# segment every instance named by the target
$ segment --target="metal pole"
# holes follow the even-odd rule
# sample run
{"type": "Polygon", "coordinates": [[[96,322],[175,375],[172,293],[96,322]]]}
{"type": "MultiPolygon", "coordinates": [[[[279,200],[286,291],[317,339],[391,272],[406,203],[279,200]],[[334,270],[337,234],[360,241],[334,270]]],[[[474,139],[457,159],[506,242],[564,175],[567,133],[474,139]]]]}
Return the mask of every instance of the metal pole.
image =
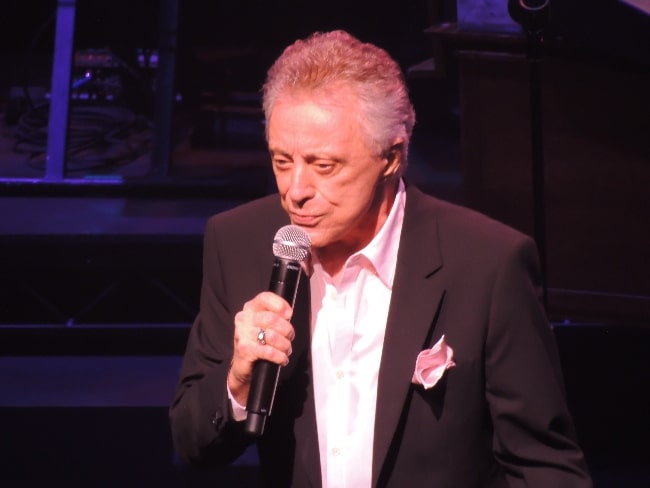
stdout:
{"type": "Polygon", "coordinates": [[[547,282],[546,269],[547,259],[546,236],[545,189],[545,168],[543,150],[542,86],[541,62],[542,56],[542,48],[546,26],[548,22],[550,0],[509,0],[508,9],[510,16],[524,28],[527,38],[527,60],[529,68],[530,98],[530,118],[531,152],[534,235],[539,250],[543,287],[543,304],[547,307],[547,282]]]}
{"type": "Polygon", "coordinates": [[[547,306],[547,278],[546,274],[547,262],[546,220],[545,183],[545,164],[543,150],[542,90],[541,59],[541,33],[529,35],[529,53],[528,57],[529,69],[531,125],[531,150],[532,172],[533,206],[534,235],[539,249],[541,270],[543,282],[543,297],[544,305],[547,306]]]}
{"type": "Polygon", "coordinates": [[[74,30],[76,5],[76,0],[58,0],[52,75],[51,82],[51,89],[45,179],[53,181],[62,181],[65,177],[65,168],[67,148],[67,137],[69,118],[70,91],[72,72],[72,63],[74,43],[74,30]]]}
{"type": "Polygon", "coordinates": [[[173,116],[175,93],[175,73],[177,38],[178,10],[179,0],[163,0],[160,7],[159,63],[157,72],[154,114],[153,143],[151,158],[151,166],[150,175],[156,178],[163,178],[167,177],[171,160],[173,116]]]}

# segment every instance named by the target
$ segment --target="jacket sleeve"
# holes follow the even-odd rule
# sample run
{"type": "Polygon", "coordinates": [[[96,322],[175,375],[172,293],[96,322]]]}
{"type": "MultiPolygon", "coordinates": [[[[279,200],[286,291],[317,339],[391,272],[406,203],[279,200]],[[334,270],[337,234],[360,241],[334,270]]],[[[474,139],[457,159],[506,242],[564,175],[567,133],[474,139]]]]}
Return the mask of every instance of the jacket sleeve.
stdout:
{"type": "Polygon", "coordinates": [[[566,403],[562,375],[555,341],[540,300],[540,275],[536,247],[529,237],[521,237],[514,247],[514,251],[506,254],[499,266],[491,296],[486,343],[486,395],[494,428],[493,446],[496,458],[503,467],[510,486],[569,488],[591,487],[591,481],[582,452],[578,445],[574,428],[566,403]]]}
{"type": "Polygon", "coordinates": [[[227,392],[227,376],[233,352],[234,314],[238,309],[233,311],[229,307],[227,288],[224,277],[215,221],[211,219],[206,226],[203,255],[203,274],[199,314],[191,327],[174,400],[169,411],[172,435],[175,448],[180,457],[189,464],[218,466],[227,464],[239,457],[250,442],[243,430],[243,422],[237,422],[233,420],[227,392]]]}

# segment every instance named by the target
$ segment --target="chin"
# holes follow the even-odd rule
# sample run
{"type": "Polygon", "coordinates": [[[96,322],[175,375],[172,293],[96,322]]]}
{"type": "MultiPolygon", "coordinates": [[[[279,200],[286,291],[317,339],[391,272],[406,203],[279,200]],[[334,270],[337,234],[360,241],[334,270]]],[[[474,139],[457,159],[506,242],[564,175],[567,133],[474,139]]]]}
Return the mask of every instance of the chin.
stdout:
{"type": "Polygon", "coordinates": [[[324,247],[327,243],[326,239],[322,232],[319,232],[319,230],[313,228],[298,226],[302,228],[306,232],[310,239],[312,249],[316,249],[324,247]]]}
{"type": "Polygon", "coordinates": [[[319,232],[311,228],[305,227],[301,227],[308,235],[309,236],[312,247],[313,248],[321,247],[321,236],[319,232]]]}

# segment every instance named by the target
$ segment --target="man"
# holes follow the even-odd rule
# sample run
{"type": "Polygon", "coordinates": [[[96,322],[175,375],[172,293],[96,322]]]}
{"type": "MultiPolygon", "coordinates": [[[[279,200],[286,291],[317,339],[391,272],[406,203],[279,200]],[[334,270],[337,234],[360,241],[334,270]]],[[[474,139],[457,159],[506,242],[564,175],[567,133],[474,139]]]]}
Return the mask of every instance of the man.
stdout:
{"type": "Polygon", "coordinates": [[[263,92],[268,144],[279,193],[212,217],[206,228],[201,309],[191,331],[176,397],[170,412],[174,441],[179,453],[188,463],[218,465],[235,460],[252,441],[243,428],[254,362],[261,359],[282,365],[274,406],[258,445],[263,480],[270,486],[370,487],[381,486],[481,487],[485,486],[582,487],[592,486],[564,399],[562,381],[553,337],[539,302],[539,276],[535,246],[528,237],[476,213],[429,197],[402,181],[415,116],[398,66],[382,49],[361,42],[341,30],[312,36],[289,47],[270,69],[263,92]],[[273,258],[270,245],[278,228],[289,223],[305,230],[313,245],[293,310],[285,300],[267,291],[273,258]]]}

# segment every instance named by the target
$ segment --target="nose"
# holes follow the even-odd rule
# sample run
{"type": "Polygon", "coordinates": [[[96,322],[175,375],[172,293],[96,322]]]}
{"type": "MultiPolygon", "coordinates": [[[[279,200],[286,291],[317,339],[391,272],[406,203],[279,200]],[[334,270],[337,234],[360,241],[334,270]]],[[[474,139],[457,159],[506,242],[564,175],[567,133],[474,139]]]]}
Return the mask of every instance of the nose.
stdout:
{"type": "Polygon", "coordinates": [[[303,162],[295,162],[292,168],[289,180],[289,187],[287,195],[296,205],[301,206],[314,195],[314,188],[313,181],[309,166],[303,162]]]}

